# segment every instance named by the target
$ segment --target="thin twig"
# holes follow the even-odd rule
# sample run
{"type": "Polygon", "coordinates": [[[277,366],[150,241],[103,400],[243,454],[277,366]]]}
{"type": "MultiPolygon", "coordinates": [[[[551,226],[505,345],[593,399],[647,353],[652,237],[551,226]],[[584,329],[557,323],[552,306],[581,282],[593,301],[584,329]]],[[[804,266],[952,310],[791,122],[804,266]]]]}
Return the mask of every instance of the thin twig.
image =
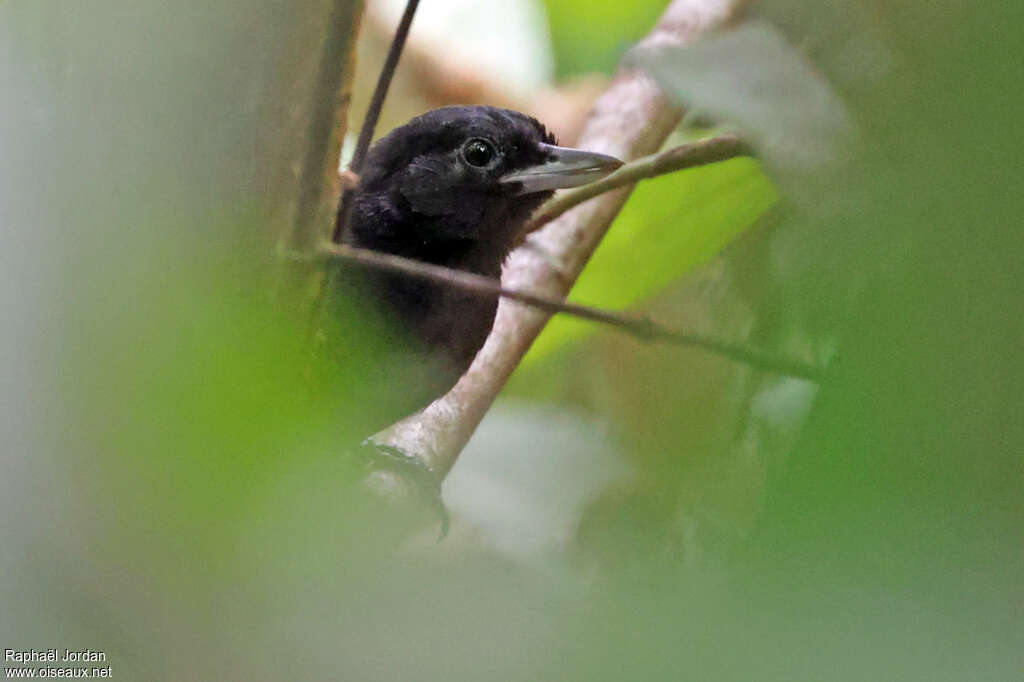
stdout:
{"type": "MultiPolygon", "coordinates": [[[[420,0],[408,0],[380,74],[361,128],[354,154],[348,169],[354,174],[359,175],[369,149],[385,98],[410,30],[411,24],[420,0]]],[[[340,242],[352,210],[352,190],[347,190],[342,193],[336,218],[332,240],[335,244],[340,242]]]]}
{"type": "Polygon", "coordinates": [[[524,228],[522,235],[530,234],[577,205],[601,194],[636,182],[640,180],[751,154],[750,148],[736,135],[726,134],[675,147],[631,161],[603,179],[576,189],[560,193],[543,206],[524,228]]]}
{"type": "Polygon", "coordinates": [[[816,368],[797,361],[774,357],[749,347],[696,334],[669,329],[644,316],[633,315],[577,304],[543,295],[502,287],[499,281],[479,275],[376,251],[331,243],[323,244],[321,253],[325,256],[344,260],[456,288],[484,297],[502,297],[521,302],[551,313],[561,313],[611,326],[645,341],[655,341],[700,348],[764,370],[816,381],[820,380],[821,371],[816,368]]]}

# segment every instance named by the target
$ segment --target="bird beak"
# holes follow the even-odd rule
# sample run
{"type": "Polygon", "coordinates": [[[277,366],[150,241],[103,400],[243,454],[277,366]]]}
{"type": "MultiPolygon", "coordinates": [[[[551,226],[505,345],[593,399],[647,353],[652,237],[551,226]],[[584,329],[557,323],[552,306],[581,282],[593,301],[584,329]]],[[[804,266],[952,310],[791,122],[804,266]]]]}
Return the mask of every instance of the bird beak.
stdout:
{"type": "Polygon", "coordinates": [[[519,184],[518,194],[528,194],[545,191],[581,186],[602,178],[622,166],[623,162],[609,155],[541,143],[540,147],[547,155],[547,160],[543,163],[514,171],[499,179],[502,184],[519,184]]]}

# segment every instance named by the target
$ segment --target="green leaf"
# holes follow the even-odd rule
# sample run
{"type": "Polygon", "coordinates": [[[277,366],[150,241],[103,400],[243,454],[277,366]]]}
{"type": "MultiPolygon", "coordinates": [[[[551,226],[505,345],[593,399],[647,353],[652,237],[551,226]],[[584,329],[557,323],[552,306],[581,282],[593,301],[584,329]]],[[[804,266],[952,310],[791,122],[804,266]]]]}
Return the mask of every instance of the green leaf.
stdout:
{"type": "Polygon", "coordinates": [[[665,0],[633,0],[629,2],[596,3],[589,0],[548,0],[544,3],[547,9],[558,77],[599,71],[612,74],[622,55],[632,43],[644,37],[665,7],[665,0]]]}
{"type": "MultiPolygon", "coordinates": [[[[777,191],[753,159],[740,158],[646,181],[639,185],[572,291],[571,298],[576,302],[614,309],[635,307],[638,302],[652,296],[687,272],[710,259],[739,234],[754,223],[777,199],[777,191]]],[[[525,365],[539,361],[566,344],[596,329],[594,324],[561,316],[554,319],[539,338],[525,360],[525,365]]]]}

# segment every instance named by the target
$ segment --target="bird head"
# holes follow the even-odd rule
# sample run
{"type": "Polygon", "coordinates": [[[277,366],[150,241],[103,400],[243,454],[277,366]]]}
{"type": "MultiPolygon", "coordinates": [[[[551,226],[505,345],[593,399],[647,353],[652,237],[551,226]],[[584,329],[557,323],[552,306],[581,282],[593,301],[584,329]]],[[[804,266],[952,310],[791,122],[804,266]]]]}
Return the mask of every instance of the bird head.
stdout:
{"type": "Polygon", "coordinates": [[[413,225],[423,240],[483,240],[504,246],[535,209],[557,189],[574,187],[599,179],[622,165],[612,156],[557,146],[555,138],[536,119],[515,111],[485,106],[458,106],[433,110],[390,132],[373,146],[367,159],[359,192],[371,213],[382,207],[408,213],[391,220],[397,225],[413,225]]]}

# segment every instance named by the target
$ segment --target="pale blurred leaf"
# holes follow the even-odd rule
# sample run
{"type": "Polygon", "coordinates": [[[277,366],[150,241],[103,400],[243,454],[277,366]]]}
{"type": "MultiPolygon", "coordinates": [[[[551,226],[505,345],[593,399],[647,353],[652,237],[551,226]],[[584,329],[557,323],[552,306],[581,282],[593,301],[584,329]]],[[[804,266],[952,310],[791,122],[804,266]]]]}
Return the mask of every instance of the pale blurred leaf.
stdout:
{"type": "Polygon", "coordinates": [[[651,74],[671,98],[691,109],[739,127],[759,148],[760,155],[774,168],[797,171],[812,171],[835,158],[849,139],[854,127],[842,103],[828,83],[797,50],[792,47],[768,23],[756,22],[711,37],[691,46],[667,46],[637,50],[628,59],[651,74]]]}

